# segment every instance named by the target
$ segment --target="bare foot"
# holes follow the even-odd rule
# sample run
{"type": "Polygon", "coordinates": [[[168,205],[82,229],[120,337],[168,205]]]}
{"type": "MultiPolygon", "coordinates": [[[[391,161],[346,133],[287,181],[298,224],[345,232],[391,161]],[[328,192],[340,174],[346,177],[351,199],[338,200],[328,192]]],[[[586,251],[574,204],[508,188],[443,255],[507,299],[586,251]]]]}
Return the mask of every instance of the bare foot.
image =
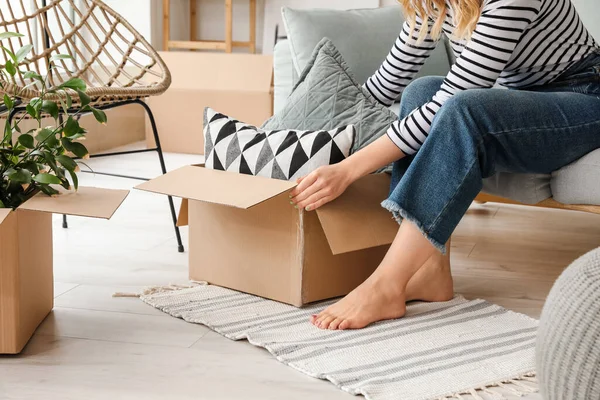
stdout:
{"type": "Polygon", "coordinates": [[[449,252],[445,256],[437,251],[415,274],[410,280],[406,289],[406,300],[411,301],[418,300],[432,302],[441,302],[451,300],[454,296],[453,280],[450,267],[449,252]]]}
{"type": "Polygon", "coordinates": [[[450,269],[449,254],[443,255],[437,251],[423,265],[410,280],[405,290],[394,277],[394,267],[378,269],[371,277],[341,300],[311,318],[311,322],[319,328],[333,330],[360,329],[378,321],[403,317],[406,311],[406,302],[416,300],[435,302],[450,301],[453,297],[453,282],[450,269]]]}
{"type": "Polygon", "coordinates": [[[311,322],[316,326],[322,329],[338,330],[353,329],[361,329],[372,323],[383,320],[401,318],[406,312],[406,300],[404,289],[395,279],[391,279],[382,271],[374,274],[340,301],[330,306],[319,314],[312,317],[311,322]]]}

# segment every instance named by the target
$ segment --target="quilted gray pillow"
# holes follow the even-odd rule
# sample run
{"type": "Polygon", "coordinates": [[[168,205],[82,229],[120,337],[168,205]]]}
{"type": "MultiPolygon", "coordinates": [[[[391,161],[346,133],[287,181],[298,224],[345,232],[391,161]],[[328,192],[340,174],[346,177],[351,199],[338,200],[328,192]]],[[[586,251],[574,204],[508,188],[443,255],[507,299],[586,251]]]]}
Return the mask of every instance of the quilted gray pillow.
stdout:
{"type": "Polygon", "coordinates": [[[364,147],[384,134],[389,127],[397,118],[394,113],[374,100],[371,95],[358,84],[342,57],[340,53],[329,39],[325,38],[317,45],[309,63],[302,74],[283,108],[276,113],[273,117],[263,124],[262,128],[267,130],[288,129],[311,130],[329,130],[344,126],[353,125],[356,129],[356,139],[353,152],[364,147]]]}

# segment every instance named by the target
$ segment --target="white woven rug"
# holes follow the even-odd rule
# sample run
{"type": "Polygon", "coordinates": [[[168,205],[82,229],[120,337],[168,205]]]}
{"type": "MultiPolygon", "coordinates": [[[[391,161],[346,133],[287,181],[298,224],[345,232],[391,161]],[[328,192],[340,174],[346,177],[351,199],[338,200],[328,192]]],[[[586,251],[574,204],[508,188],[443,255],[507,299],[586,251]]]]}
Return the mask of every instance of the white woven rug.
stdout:
{"type": "Polygon", "coordinates": [[[500,399],[504,393],[522,394],[535,391],[534,354],[537,321],[482,300],[469,301],[461,297],[445,303],[414,303],[409,305],[406,317],[398,320],[381,322],[362,330],[348,331],[321,331],[308,322],[310,316],[332,302],[320,303],[302,309],[216,286],[201,285],[192,288],[142,295],[141,300],[173,316],[192,323],[202,324],[233,340],[247,339],[252,344],[265,348],[280,361],[310,376],[331,381],[342,390],[374,400],[426,400],[444,398],[462,398],[461,393],[476,399],[500,399]]]}

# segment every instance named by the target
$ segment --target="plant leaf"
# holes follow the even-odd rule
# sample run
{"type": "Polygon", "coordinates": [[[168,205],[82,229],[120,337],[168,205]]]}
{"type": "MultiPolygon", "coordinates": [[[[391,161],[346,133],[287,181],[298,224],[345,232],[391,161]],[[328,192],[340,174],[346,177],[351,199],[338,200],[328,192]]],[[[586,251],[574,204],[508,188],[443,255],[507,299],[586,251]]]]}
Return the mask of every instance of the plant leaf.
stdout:
{"type": "Polygon", "coordinates": [[[82,108],[83,107],[87,106],[90,102],[91,100],[89,96],[84,92],[80,90],[77,90],[77,92],[79,96],[81,104],[82,108]]]}
{"type": "Polygon", "coordinates": [[[12,61],[8,60],[5,65],[5,68],[9,75],[14,76],[16,75],[17,69],[15,65],[12,61]]]}
{"type": "Polygon", "coordinates": [[[0,48],[6,52],[13,62],[16,62],[17,59],[15,54],[9,49],[3,46],[0,46],[0,48]]]}
{"type": "Polygon", "coordinates": [[[46,100],[44,100],[41,108],[42,110],[52,116],[55,120],[58,119],[59,113],[59,109],[56,103],[52,101],[46,100]]]}
{"type": "Polygon", "coordinates": [[[8,179],[13,182],[15,182],[21,184],[26,184],[31,183],[32,177],[31,172],[25,169],[18,169],[20,170],[13,171],[7,175],[8,179]]]}
{"type": "Polygon", "coordinates": [[[74,189],[77,190],[78,190],[78,178],[76,173],[75,172],[75,171],[68,170],[69,173],[73,182],[74,189]]]}
{"type": "Polygon", "coordinates": [[[38,174],[39,172],[39,168],[37,163],[31,160],[27,161],[23,161],[22,159],[21,163],[23,167],[23,168],[28,170],[33,174],[38,174]]]}
{"type": "Polygon", "coordinates": [[[87,88],[87,86],[85,82],[80,78],[72,78],[58,86],[60,87],[58,88],[68,88],[74,90],[80,90],[85,92],[87,88]]]}
{"type": "Polygon", "coordinates": [[[18,64],[25,60],[25,59],[30,52],[33,48],[33,45],[29,44],[27,44],[18,50],[16,54],[15,53],[16,59],[16,63],[18,64]]]}
{"type": "Polygon", "coordinates": [[[71,158],[65,155],[60,155],[56,156],[56,161],[57,161],[70,172],[75,170],[77,167],[77,163],[71,158]]]}
{"type": "Polygon", "coordinates": [[[25,36],[24,35],[19,33],[11,32],[3,32],[1,33],[0,34],[0,41],[10,38],[21,37],[25,36]]]}
{"type": "Polygon", "coordinates": [[[50,196],[59,194],[59,191],[50,186],[43,185],[45,186],[40,186],[40,190],[45,194],[50,196]]]}
{"type": "Polygon", "coordinates": [[[33,180],[39,183],[46,184],[60,184],[62,183],[60,179],[56,176],[48,173],[42,173],[35,175],[33,178],[33,180]]]}
{"type": "Polygon", "coordinates": [[[22,145],[27,148],[32,149],[35,147],[34,144],[34,139],[32,135],[28,134],[21,134],[18,138],[18,142],[22,145]]]}
{"type": "Polygon", "coordinates": [[[36,135],[35,139],[39,142],[37,143],[44,143],[52,147],[59,143],[58,142],[55,133],[52,129],[44,128],[36,135]]]}
{"type": "Polygon", "coordinates": [[[65,54],[56,54],[52,56],[49,61],[52,62],[59,60],[69,59],[73,59],[73,57],[69,55],[65,54]]]}
{"type": "Polygon", "coordinates": [[[107,123],[107,117],[105,112],[99,109],[93,108],[92,107],[92,112],[94,116],[98,122],[104,125],[107,123]]]}
{"type": "Polygon", "coordinates": [[[39,81],[42,82],[44,81],[42,76],[37,73],[34,71],[26,71],[23,76],[24,76],[25,79],[34,79],[39,81]]]}
{"type": "Polygon", "coordinates": [[[30,104],[29,103],[26,107],[26,110],[29,115],[35,119],[37,119],[37,114],[35,108],[30,104]]]}
{"type": "Polygon", "coordinates": [[[76,156],[80,158],[82,158],[88,155],[88,151],[86,147],[82,144],[78,142],[72,142],[69,138],[63,137],[61,140],[62,143],[64,148],[68,151],[72,153],[76,156]]]}
{"type": "Polygon", "coordinates": [[[3,101],[5,105],[8,109],[12,109],[14,107],[14,103],[12,99],[6,94],[4,94],[3,99],[3,101]]]}
{"type": "Polygon", "coordinates": [[[80,132],[80,127],[78,121],[76,120],[71,116],[70,115],[63,129],[63,132],[65,136],[70,137],[80,132]]]}

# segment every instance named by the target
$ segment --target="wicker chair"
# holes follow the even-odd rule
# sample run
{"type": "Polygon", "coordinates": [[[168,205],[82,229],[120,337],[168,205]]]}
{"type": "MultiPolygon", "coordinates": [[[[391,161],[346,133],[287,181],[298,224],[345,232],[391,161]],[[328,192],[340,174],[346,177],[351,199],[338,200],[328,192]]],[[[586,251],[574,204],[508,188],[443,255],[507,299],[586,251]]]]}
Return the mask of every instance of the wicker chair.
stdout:
{"type": "MultiPolygon", "coordinates": [[[[87,94],[96,108],[108,109],[131,104],[139,104],[147,112],[153,131],[156,148],[91,155],[91,157],[103,157],[152,151],[157,151],[162,172],[166,173],[165,163],[153,114],[143,99],[150,96],[160,95],[170,86],[171,78],[169,71],[161,58],[146,40],[124,19],[100,0],[9,0],[0,2],[0,32],[17,32],[25,35],[2,43],[13,52],[25,45],[30,44],[35,46],[30,54],[19,66],[20,71],[33,71],[41,75],[46,75],[50,86],[57,86],[72,77],[82,78],[87,84],[87,94]],[[58,54],[67,54],[73,58],[58,59],[59,69],[49,70],[50,58],[58,54]]],[[[27,103],[40,95],[40,86],[27,86],[31,82],[18,73],[10,84],[0,91],[0,96],[5,92],[13,96],[18,94],[20,106],[7,118],[11,119],[20,113],[24,113],[27,103]]],[[[179,230],[176,225],[176,216],[173,200],[169,197],[169,205],[175,228],[179,251],[184,252],[179,230]]],[[[95,172],[99,174],[137,179],[146,179],[124,175],[95,172]]],[[[7,54],[0,50],[0,65],[6,62],[7,54]]],[[[78,105],[75,101],[79,97],[73,92],[73,112],[77,111],[78,105]]],[[[63,226],[67,228],[65,216],[63,226]]]]}

